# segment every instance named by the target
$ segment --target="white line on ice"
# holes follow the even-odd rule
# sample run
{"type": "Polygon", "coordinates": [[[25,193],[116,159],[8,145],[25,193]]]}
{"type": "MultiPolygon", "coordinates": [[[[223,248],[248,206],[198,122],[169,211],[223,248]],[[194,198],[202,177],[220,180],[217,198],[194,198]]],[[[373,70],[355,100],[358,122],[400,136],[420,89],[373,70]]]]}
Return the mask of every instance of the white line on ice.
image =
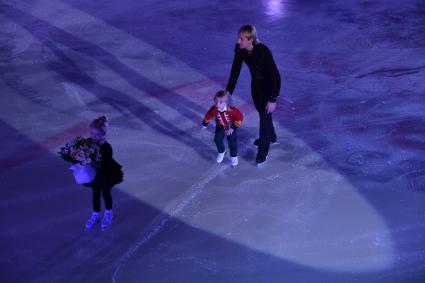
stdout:
{"type": "Polygon", "coordinates": [[[142,248],[145,245],[163,229],[167,223],[179,213],[194,199],[202,192],[207,184],[217,176],[230,167],[222,164],[213,166],[196,182],[172,204],[167,207],[153,220],[149,226],[144,229],[135,244],[127,250],[118,262],[112,277],[112,282],[117,282],[117,276],[119,272],[124,265],[138,249],[142,248]]]}

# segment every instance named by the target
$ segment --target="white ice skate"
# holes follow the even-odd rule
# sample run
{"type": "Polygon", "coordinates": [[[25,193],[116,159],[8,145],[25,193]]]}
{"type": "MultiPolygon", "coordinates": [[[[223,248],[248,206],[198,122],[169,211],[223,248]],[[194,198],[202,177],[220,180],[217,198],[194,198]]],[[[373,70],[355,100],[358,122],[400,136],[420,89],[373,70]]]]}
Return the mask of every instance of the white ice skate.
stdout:
{"type": "Polygon", "coordinates": [[[226,151],[222,152],[224,153],[218,153],[217,157],[216,159],[217,163],[221,163],[223,161],[226,151]]]}
{"type": "Polygon", "coordinates": [[[111,210],[105,210],[103,219],[101,225],[101,227],[102,231],[107,229],[110,225],[112,221],[113,217],[113,211],[111,210]]]}
{"type": "Polygon", "coordinates": [[[97,225],[100,221],[100,213],[98,212],[92,212],[92,214],[88,221],[87,222],[85,226],[86,230],[91,230],[96,223],[97,225]]]}
{"type": "Polygon", "coordinates": [[[238,157],[231,157],[231,165],[234,167],[238,165],[238,157]]]}

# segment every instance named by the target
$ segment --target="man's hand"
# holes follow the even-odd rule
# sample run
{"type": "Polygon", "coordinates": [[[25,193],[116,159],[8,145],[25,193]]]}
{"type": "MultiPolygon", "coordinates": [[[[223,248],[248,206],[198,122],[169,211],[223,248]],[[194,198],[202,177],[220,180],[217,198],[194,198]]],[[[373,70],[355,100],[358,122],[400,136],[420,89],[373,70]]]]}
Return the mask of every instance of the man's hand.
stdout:
{"type": "Polygon", "coordinates": [[[269,113],[269,114],[274,112],[276,108],[276,103],[274,102],[267,102],[266,109],[267,113],[269,113]]]}

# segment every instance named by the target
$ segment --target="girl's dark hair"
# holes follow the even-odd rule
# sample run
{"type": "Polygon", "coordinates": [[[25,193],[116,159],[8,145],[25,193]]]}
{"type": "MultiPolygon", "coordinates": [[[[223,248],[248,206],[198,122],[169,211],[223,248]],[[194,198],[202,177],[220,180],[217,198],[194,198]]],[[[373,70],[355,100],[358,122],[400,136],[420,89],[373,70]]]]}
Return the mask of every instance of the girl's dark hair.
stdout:
{"type": "Polygon", "coordinates": [[[102,116],[101,116],[92,121],[90,125],[90,128],[95,128],[101,132],[104,134],[102,135],[106,135],[107,130],[108,126],[108,120],[106,116],[104,115],[102,116]]]}

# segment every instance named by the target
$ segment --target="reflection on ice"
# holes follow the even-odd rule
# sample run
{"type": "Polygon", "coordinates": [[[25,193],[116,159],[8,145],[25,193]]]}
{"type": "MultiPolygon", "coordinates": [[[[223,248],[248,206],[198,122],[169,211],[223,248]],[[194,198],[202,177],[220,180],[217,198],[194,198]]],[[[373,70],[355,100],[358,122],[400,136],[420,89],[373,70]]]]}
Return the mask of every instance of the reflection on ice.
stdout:
{"type": "Polygon", "coordinates": [[[274,20],[279,19],[285,17],[287,12],[286,13],[285,5],[286,3],[282,0],[266,0],[264,3],[266,10],[265,9],[265,14],[274,20]]]}

